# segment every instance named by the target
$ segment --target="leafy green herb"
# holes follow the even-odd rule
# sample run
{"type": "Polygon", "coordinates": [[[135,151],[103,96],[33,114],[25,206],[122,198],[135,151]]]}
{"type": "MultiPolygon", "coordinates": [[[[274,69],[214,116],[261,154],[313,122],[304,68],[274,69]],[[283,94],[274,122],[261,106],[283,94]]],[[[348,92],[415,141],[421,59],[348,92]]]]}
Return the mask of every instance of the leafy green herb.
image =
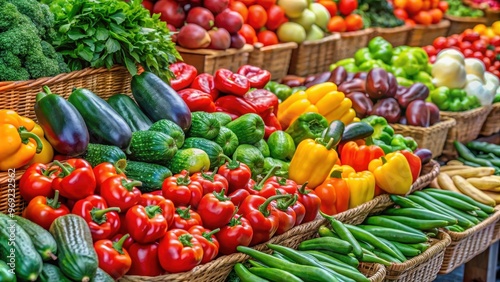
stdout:
{"type": "Polygon", "coordinates": [[[145,70],[153,72],[166,81],[173,76],[168,66],[181,58],[176,50],[165,22],[160,21],[158,14],[151,16],[148,10],[141,6],[141,0],[132,0],[128,3],[121,0],[53,0],[50,5],[50,10],[55,14],[55,28],[57,32],[52,43],[55,49],[63,55],[71,70],[77,70],[87,67],[105,67],[110,68],[116,64],[124,65],[133,76],[137,73],[137,65],[141,65],[145,70]]]}

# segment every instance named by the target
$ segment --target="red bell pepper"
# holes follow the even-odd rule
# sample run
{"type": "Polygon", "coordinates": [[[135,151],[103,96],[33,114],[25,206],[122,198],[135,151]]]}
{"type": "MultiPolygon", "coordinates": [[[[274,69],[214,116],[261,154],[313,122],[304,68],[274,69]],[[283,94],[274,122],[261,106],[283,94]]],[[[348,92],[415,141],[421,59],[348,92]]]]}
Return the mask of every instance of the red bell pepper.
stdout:
{"type": "Polygon", "coordinates": [[[60,171],[61,170],[54,167],[50,167],[44,164],[40,163],[34,163],[28,167],[22,176],[19,183],[19,192],[23,199],[28,202],[34,198],[38,196],[53,197],[54,191],[52,188],[52,183],[53,179],[57,176],[60,171]]]}
{"type": "Polygon", "coordinates": [[[210,74],[206,73],[202,73],[195,77],[195,78],[191,85],[191,88],[197,89],[209,94],[212,96],[212,100],[215,101],[219,96],[219,92],[215,87],[214,77],[210,74]]]}
{"type": "Polygon", "coordinates": [[[236,206],[234,207],[239,207],[246,197],[250,196],[250,191],[249,193],[248,189],[240,189],[236,190],[228,196],[233,204],[236,206]]]}
{"type": "Polygon", "coordinates": [[[126,274],[131,267],[132,263],[131,259],[127,251],[123,246],[124,241],[129,237],[129,234],[125,234],[118,242],[114,242],[108,239],[100,240],[94,243],[94,248],[98,258],[100,268],[116,280],[120,278],[126,274]]]}
{"type": "Polygon", "coordinates": [[[109,239],[117,233],[120,227],[120,219],[118,214],[121,210],[116,207],[112,207],[108,208],[106,201],[100,196],[96,195],[92,195],[78,201],[74,205],[71,213],[78,215],[84,218],[88,225],[92,235],[92,239],[96,241],[104,239],[109,239]]]}
{"type": "Polygon", "coordinates": [[[191,88],[186,88],[178,91],[179,96],[182,98],[189,108],[191,112],[199,111],[210,112],[215,112],[216,108],[212,97],[210,94],[197,89],[191,88]]]}
{"type": "MultiPolygon", "coordinates": [[[[123,247],[128,250],[132,245],[133,244],[135,243],[133,239],[129,236],[128,236],[123,243],[123,247]]],[[[124,235],[125,234],[117,233],[112,237],[111,241],[116,242],[120,241],[124,235]]]]}
{"type": "Polygon", "coordinates": [[[162,275],[164,271],[160,264],[158,254],[158,249],[159,243],[155,242],[150,244],[146,244],[134,243],[127,249],[130,257],[131,257],[132,265],[130,269],[127,273],[127,275],[148,276],[157,276],[162,275]]]}
{"type": "Polygon", "coordinates": [[[200,242],[185,230],[179,229],[169,230],[160,242],[158,252],[159,260],[162,268],[170,273],[176,273],[188,271],[200,264],[203,258],[203,248],[200,242]]]}
{"type": "Polygon", "coordinates": [[[357,172],[368,170],[368,165],[371,160],[379,158],[385,155],[384,151],[378,146],[374,145],[363,145],[359,146],[355,142],[351,141],[344,144],[340,156],[341,163],[344,165],[349,165],[357,172]]]}
{"type": "Polygon", "coordinates": [[[409,163],[412,176],[412,179],[413,183],[417,180],[420,175],[420,174],[422,167],[422,163],[420,157],[419,157],[411,152],[406,150],[401,150],[403,151],[398,151],[403,154],[408,162],[409,163]]]}
{"type": "Polygon", "coordinates": [[[248,65],[242,65],[237,71],[237,73],[247,77],[250,83],[250,87],[255,88],[264,88],[265,85],[270,81],[271,77],[271,73],[256,66],[248,65]]]}
{"type": "Polygon", "coordinates": [[[274,132],[278,130],[282,130],[282,127],[276,115],[272,112],[268,111],[260,115],[262,117],[265,124],[265,134],[264,138],[266,139],[274,132]]]}
{"type": "Polygon", "coordinates": [[[186,88],[190,86],[194,79],[197,75],[197,70],[194,66],[181,62],[170,64],[169,68],[173,73],[175,77],[170,80],[170,84],[173,89],[177,91],[186,88]]]}
{"type": "Polygon", "coordinates": [[[226,179],[228,183],[228,187],[227,194],[230,194],[239,189],[243,189],[247,184],[251,178],[251,169],[247,165],[236,160],[232,160],[227,157],[227,162],[220,167],[219,168],[218,173],[226,179]]]}
{"type": "Polygon", "coordinates": [[[135,186],[140,186],[142,183],[139,181],[129,181],[126,177],[119,175],[108,178],[101,186],[101,196],[105,199],[109,206],[120,207],[121,212],[125,212],[133,206],[138,204],[141,198],[141,191],[135,186]]]}
{"type": "Polygon", "coordinates": [[[194,181],[190,179],[188,172],[185,170],[180,173],[167,178],[163,183],[162,188],[163,196],[168,199],[172,200],[172,201],[176,207],[181,206],[186,206],[190,205],[196,208],[203,194],[203,187],[198,181],[194,181]]]}
{"type": "Polygon", "coordinates": [[[251,195],[258,195],[268,198],[271,196],[276,194],[276,187],[271,183],[267,183],[267,180],[271,178],[274,174],[280,167],[279,166],[275,166],[257,183],[253,180],[248,182],[248,183],[245,187],[245,189],[247,189],[251,195]],[[264,191],[264,193],[261,192],[264,191]],[[269,197],[266,197],[268,195],[269,197]]]}
{"type": "Polygon", "coordinates": [[[270,204],[276,209],[279,221],[278,228],[275,234],[279,235],[284,233],[294,227],[296,222],[296,216],[295,212],[291,207],[297,200],[297,195],[295,195],[291,198],[285,199],[278,199],[270,204]]]}
{"type": "Polygon", "coordinates": [[[55,190],[54,198],[51,199],[47,197],[43,196],[37,196],[31,200],[26,208],[23,212],[23,217],[28,219],[48,230],[50,226],[55,219],[59,217],[70,213],[70,210],[63,204],[59,203],[59,191],[55,190]]]}
{"type": "Polygon", "coordinates": [[[124,213],[119,213],[120,223],[120,227],[118,231],[118,234],[127,234],[128,232],[127,224],[126,219],[126,212],[124,213]]]}
{"type": "Polygon", "coordinates": [[[306,211],[305,215],[301,223],[306,223],[315,220],[316,216],[317,216],[320,209],[321,203],[321,199],[315,194],[313,190],[306,188],[307,182],[298,189],[297,193],[298,197],[298,201],[302,203],[305,207],[306,211]]]}
{"type": "Polygon", "coordinates": [[[247,103],[253,106],[259,115],[268,112],[272,112],[276,115],[278,111],[279,101],[276,95],[268,90],[262,89],[257,89],[250,92],[246,93],[243,97],[247,103]]]}
{"type": "Polygon", "coordinates": [[[306,209],[304,205],[299,201],[298,200],[298,194],[297,197],[297,201],[295,201],[295,203],[290,206],[294,211],[296,216],[295,226],[297,226],[301,224],[304,218],[306,213],[306,209]]]}
{"type": "Polygon", "coordinates": [[[136,242],[144,244],[151,243],[163,237],[167,231],[168,227],[166,219],[163,217],[161,209],[159,206],[153,205],[145,207],[140,205],[135,205],[128,210],[126,214],[127,227],[131,237],[136,242]]]}
{"type": "Polygon", "coordinates": [[[215,88],[224,93],[239,96],[243,96],[250,88],[250,84],[249,80],[245,76],[235,73],[228,69],[220,69],[215,72],[214,78],[215,84],[215,88]]]}
{"type": "Polygon", "coordinates": [[[204,226],[210,229],[215,229],[221,227],[225,225],[229,222],[236,210],[235,205],[231,202],[230,198],[224,195],[225,191],[224,188],[220,193],[214,192],[207,194],[202,198],[198,207],[197,211],[201,217],[204,226]]]}
{"type": "Polygon", "coordinates": [[[170,230],[174,229],[178,229],[189,230],[192,226],[199,225],[203,225],[201,217],[198,213],[193,210],[188,206],[189,207],[180,207],[176,208],[176,211],[174,215],[174,220],[172,226],[170,226],[170,230]]]}
{"type": "Polygon", "coordinates": [[[218,98],[215,102],[216,110],[219,112],[225,112],[231,115],[235,118],[248,113],[257,113],[256,109],[241,97],[236,96],[232,95],[223,96],[218,98]]]}
{"type": "Polygon", "coordinates": [[[276,210],[270,204],[272,201],[283,198],[291,198],[291,195],[276,195],[267,199],[257,195],[251,195],[244,200],[244,201],[241,205],[239,211],[249,222],[252,227],[254,234],[250,245],[255,245],[269,240],[276,232],[279,226],[279,217],[276,210]]]}
{"type": "Polygon", "coordinates": [[[267,198],[271,196],[276,195],[278,191],[282,194],[295,194],[297,191],[297,184],[295,181],[282,177],[273,176],[266,181],[266,185],[268,189],[262,189],[260,193],[261,196],[263,196],[267,198]]]}
{"type": "Polygon", "coordinates": [[[146,206],[155,205],[160,207],[163,215],[167,222],[168,226],[172,225],[174,219],[175,207],[172,201],[168,199],[165,199],[163,196],[146,193],[141,195],[141,199],[139,203],[139,205],[146,207],[146,206]]]}
{"type": "Polygon", "coordinates": [[[208,172],[206,173],[202,171],[200,172],[194,173],[191,177],[192,180],[198,182],[202,185],[203,189],[203,195],[205,195],[214,192],[220,193],[222,190],[227,191],[228,189],[228,181],[223,175],[217,174],[218,168],[214,168],[216,169],[212,172],[208,172]]]}
{"type": "Polygon", "coordinates": [[[207,229],[202,226],[197,225],[190,228],[188,231],[191,235],[201,243],[203,250],[203,257],[201,263],[202,264],[212,261],[218,255],[219,249],[219,243],[214,235],[221,230],[218,228],[211,231],[207,229]]]}
{"type": "Polygon", "coordinates": [[[96,187],[96,180],[90,164],[86,161],[82,159],[69,159],[63,164],[56,160],[53,164],[60,167],[61,171],[52,182],[52,188],[55,190],[59,190],[61,196],[69,199],[76,200],[82,199],[88,196],[93,195],[96,187]]]}
{"type": "Polygon", "coordinates": [[[99,194],[102,183],[107,179],[113,176],[119,175],[124,176],[126,176],[123,171],[126,166],[126,160],[120,160],[113,164],[108,162],[102,163],[96,166],[93,170],[96,180],[96,187],[95,194],[99,194]]]}
{"type": "Polygon", "coordinates": [[[220,229],[220,231],[215,234],[219,242],[219,251],[221,254],[228,255],[237,252],[236,247],[239,246],[249,246],[252,240],[253,234],[253,230],[248,220],[241,215],[235,214],[228,224],[220,229]]]}

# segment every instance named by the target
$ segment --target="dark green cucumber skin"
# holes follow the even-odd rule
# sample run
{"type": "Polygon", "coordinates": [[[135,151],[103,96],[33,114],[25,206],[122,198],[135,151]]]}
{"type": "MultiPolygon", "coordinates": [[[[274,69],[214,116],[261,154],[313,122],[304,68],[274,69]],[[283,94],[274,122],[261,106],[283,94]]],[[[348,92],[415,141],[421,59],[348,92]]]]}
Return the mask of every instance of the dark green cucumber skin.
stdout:
{"type": "Polygon", "coordinates": [[[5,282],[16,282],[17,280],[15,274],[11,272],[11,269],[4,261],[0,260],[0,281],[5,282]]]}
{"type": "Polygon", "coordinates": [[[363,122],[355,122],[345,126],[345,128],[342,137],[342,141],[346,141],[344,142],[351,141],[361,139],[368,137],[372,135],[374,131],[373,127],[367,123],[363,122]]]}
{"type": "Polygon", "coordinates": [[[96,274],[91,280],[91,282],[113,282],[115,281],[110,275],[105,272],[100,268],[98,268],[96,274]]]}
{"type": "Polygon", "coordinates": [[[200,149],[204,151],[208,154],[210,161],[210,170],[221,165],[226,161],[223,157],[223,148],[213,141],[207,139],[196,137],[190,137],[185,140],[184,144],[183,149],[191,148],[195,148],[200,149]]]}
{"type": "Polygon", "coordinates": [[[62,272],[69,278],[73,280],[80,281],[86,278],[89,279],[95,275],[98,265],[98,258],[93,246],[92,238],[89,227],[83,218],[73,214],[69,214],[57,218],[52,224],[49,231],[54,237],[58,245],[58,265],[62,272]]]}
{"type": "Polygon", "coordinates": [[[9,263],[14,263],[16,277],[21,280],[35,281],[42,270],[43,262],[41,257],[38,253],[33,244],[30,237],[26,231],[12,219],[8,216],[0,213],[0,253],[10,268],[9,263]],[[13,255],[15,256],[13,259],[9,258],[13,255]],[[14,253],[10,251],[14,249],[14,253]]]}
{"type": "Polygon", "coordinates": [[[173,138],[175,140],[177,148],[181,148],[184,144],[185,136],[184,132],[181,127],[172,121],[170,120],[164,119],[156,122],[149,128],[150,129],[148,130],[161,132],[166,134],[173,138]]]}
{"type": "Polygon", "coordinates": [[[261,117],[256,114],[251,113],[243,115],[236,119],[226,125],[226,127],[233,131],[237,136],[240,144],[253,144],[264,138],[265,131],[265,126],[263,121],[261,117]]]}
{"type": "Polygon", "coordinates": [[[219,133],[220,127],[221,126],[216,117],[209,113],[203,112],[192,112],[192,120],[191,127],[188,134],[191,137],[199,137],[208,139],[212,139],[216,138],[219,133]]]}
{"type": "Polygon", "coordinates": [[[185,132],[191,127],[191,113],[188,107],[176,91],[154,74],[150,72],[143,72],[143,74],[132,76],[131,87],[132,93],[137,103],[146,115],[154,122],[163,119],[168,119],[174,122],[182,128],[185,132]]]}
{"type": "Polygon", "coordinates": [[[55,240],[49,232],[42,227],[35,223],[29,220],[22,217],[16,215],[14,218],[21,227],[28,233],[35,248],[40,255],[44,261],[49,261],[55,259],[55,255],[57,254],[57,245],[55,240]]]}
{"type": "Polygon", "coordinates": [[[213,140],[213,141],[223,148],[223,153],[227,156],[231,156],[239,145],[239,142],[237,137],[236,134],[229,129],[223,126],[221,126],[218,136],[213,140]]]}
{"type": "Polygon", "coordinates": [[[137,131],[132,134],[132,141],[130,147],[131,154],[130,159],[138,161],[145,161],[155,163],[164,163],[173,157],[177,151],[177,147],[173,138],[164,133],[156,131],[137,131]]]}
{"type": "Polygon", "coordinates": [[[225,113],[221,112],[213,112],[215,113],[211,113],[219,122],[221,126],[225,126],[227,124],[232,121],[232,120],[231,116],[225,113]]]}
{"type": "Polygon", "coordinates": [[[127,165],[125,171],[126,176],[130,179],[136,180],[142,182],[142,186],[138,187],[142,192],[149,192],[157,190],[160,190],[165,179],[172,176],[172,172],[166,167],[157,164],[153,164],[142,162],[131,161],[127,161],[127,165]]]}
{"type": "Polygon", "coordinates": [[[123,118],[104,100],[88,89],[81,88],[79,89],[75,89],[69,97],[68,101],[75,106],[84,119],[91,137],[91,139],[103,144],[112,145],[116,146],[122,149],[127,149],[130,143],[132,132],[130,128],[123,118]]]}
{"type": "Polygon", "coordinates": [[[148,130],[152,124],[152,122],[141,110],[134,100],[128,96],[124,94],[117,94],[108,98],[107,102],[125,121],[129,126],[132,132],[140,130],[148,130]]]}
{"type": "Polygon", "coordinates": [[[86,160],[94,167],[104,162],[116,163],[119,159],[127,159],[126,154],[119,148],[115,146],[98,144],[94,144],[90,143],[87,148],[86,152],[83,154],[82,158],[86,160]]]}
{"type": "Polygon", "coordinates": [[[38,123],[44,131],[46,138],[55,150],[61,154],[71,156],[78,156],[85,152],[90,139],[87,127],[83,118],[75,107],[62,97],[55,94],[49,94],[37,101],[34,108],[38,123]]]}
{"type": "Polygon", "coordinates": [[[52,282],[56,281],[61,282],[71,282],[71,280],[64,275],[60,269],[56,266],[51,264],[45,263],[43,266],[43,268],[38,280],[36,281],[45,282],[52,282]]]}

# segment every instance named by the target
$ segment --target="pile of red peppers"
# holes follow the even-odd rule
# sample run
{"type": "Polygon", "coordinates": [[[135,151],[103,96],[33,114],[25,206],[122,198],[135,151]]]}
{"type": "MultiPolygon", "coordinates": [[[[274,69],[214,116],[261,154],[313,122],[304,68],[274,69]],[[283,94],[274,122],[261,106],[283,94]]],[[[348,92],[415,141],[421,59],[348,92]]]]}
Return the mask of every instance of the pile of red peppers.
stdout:
{"type": "Polygon", "coordinates": [[[277,114],[279,102],[277,96],[263,88],[270,81],[271,77],[270,72],[255,66],[247,65],[241,66],[235,73],[227,69],[218,69],[213,76],[206,73],[198,74],[195,67],[182,62],[178,62],[169,66],[175,77],[170,82],[173,89],[176,90],[189,107],[191,111],[222,112],[229,114],[234,119],[244,114],[251,113],[258,114],[264,120],[266,127],[266,139],[272,132],[282,129],[277,119],[277,114]]]}

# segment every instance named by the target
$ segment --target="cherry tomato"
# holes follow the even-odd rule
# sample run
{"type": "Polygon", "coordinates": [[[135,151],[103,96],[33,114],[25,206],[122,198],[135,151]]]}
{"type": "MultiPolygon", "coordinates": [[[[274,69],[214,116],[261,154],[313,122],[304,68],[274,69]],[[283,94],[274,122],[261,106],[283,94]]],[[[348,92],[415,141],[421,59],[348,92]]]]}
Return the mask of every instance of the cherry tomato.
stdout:
{"type": "Polygon", "coordinates": [[[247,44],[251,44],[252,45],[258,41],[257,36],[255,31],[254,28],[247,24],[243,24],[241,29],[237,32],[244,37],[247,44]]]}
{"type": "Polygon", "coordinates": [[[434,55],[429,57],[429,61],[431,64],[435,63],[435,62],[437,58],[437,57],[438,56],[434,55]]]}
{"type": "Polygon", "coordinates": [[[468,41],[463,41],[459,43],[459,45],[460,49],[464,50],[469,49],[471,49],[472,45],[472,43],[468,41]]]}
{"type": "Polygon", "coordinates": [[[486,57],[483,57],[482,60],[483,64],[484,62],[485,68],[489,68],[491,66],[491,62],[490,58],[486,57]]]}
{"type": "Polygon", "coordinates": [[[472,57],[472,56],[474,53],[475,52],[470,49],[464,49],[462,52],[464,56],[464,57],[468,58],[472,57]]]}
{"type": "Polygon", "coordinates": [[[459,43],[458,39],[453,37],[448,37],[446,45],[446,47],[450,48],[448,47],[457,46],[458,48],[458,43],[459,43]]]}
{"type": "Polygon", "coordinates": [[[355,31],[359,30],[363,28],[363,20],[361,16],[356,14],[351,14],[346,17],[345,16],[346,31],[355,31]]]}
{"type": "Polygon", "coordinates": [[[463,40],[471,43],[476,41],[480,39],[480,37],[479,33],[473,31],[471,32],[464,32],[463,35],[463,40]]]}
{"type": "Polygon", "coordinates": [[[268,20],[267,20],[266,24],[266,28],[273,31],[277,30],[279,26],[288,21],[288,20],[285,15],[285,12],[283,8],[277,5],[272,5],[267,11],[268,20]]]}
{"type": "Polygon", "coordinates": [[[260,42],[265,46],[274,45],[279,43],[279,41],[277,35],[272,31],[268,30],[264,30],[262,31],[257,34],[258,42],[260,42]]]}
{"type": "Polygon", "coordinates": [[[338,9],[342,15],[346,16],[351,14],[353,11],[357,9],[358,5],[358,4],[357,0],[340,0],[338,4],[338,9]]]}
{"type": "Polygon", "coordinates": [[[260,5],[266,9],[268,9],[272,6],[276,4],[277,1],[275,0],[258,0],[255,2],[259,5],[260,5]]]}
{"type": "Polygon", "coordinates": [[[434,39],[433,44],[434,47],[439,50],[443,49],[447,47],[447,40],[446,38],[441,36],[434,39]]]}
{"type": "Polygon", "coordinates": [[[248,24],[255,29],[258,30],[263,27],[266,23],[268,18],[266,10],[260,5],[253,5],[248,8],[248,15],[247,24],[248,24]]]}
{"type": "Polygon", "coordinates": [[[431,45],[427,45],[429,46],[425,46],[421,48],[427,53],[429,57],[437,54],[437,51],[435,47],[431,45]]]}
{"type": "Polygon", "coordinates": [[[500,46],[500,36],[494,36],[494,37],[490,39],[490,44],[496,47],[500,46]]]}
{"type": "Polygon", "coordinates": [[[487,49],[484,53],[485,57],[489,58],[491,61],[491,62],[495,61],[496,55],[494,51],[492,50],[487,49]]]}
{"type": "Polygon", "coordinates": [[[481,60],[485,57],[484,56],[481,52],[477,51],[475,51],[472,55],[473,58],[477,58],[477,59],[481,60]]]}

